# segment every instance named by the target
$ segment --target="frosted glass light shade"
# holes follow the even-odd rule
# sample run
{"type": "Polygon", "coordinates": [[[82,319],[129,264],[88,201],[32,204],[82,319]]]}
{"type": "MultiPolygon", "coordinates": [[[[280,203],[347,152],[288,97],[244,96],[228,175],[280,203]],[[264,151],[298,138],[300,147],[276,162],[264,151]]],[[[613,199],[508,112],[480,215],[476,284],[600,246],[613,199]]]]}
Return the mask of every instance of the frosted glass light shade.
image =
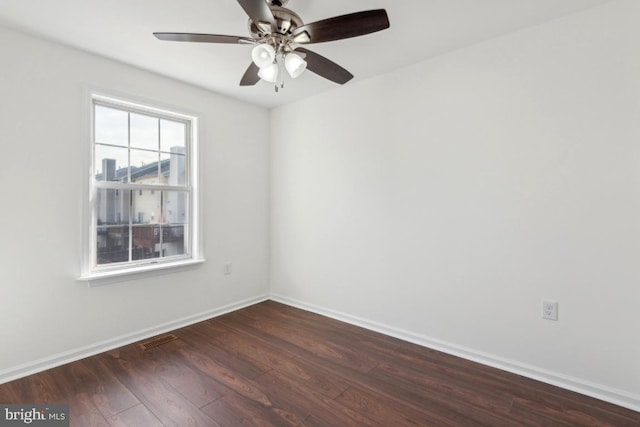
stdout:
{"type": "Polygon", "coordinates": [[[268,82],[273,83],[277,82],[279,68],[277,64],[273,63],[269,66],[261,68],[259,72],[258,71],[258,76],[262,79],[268,82]]]}
{"type": "Polygon", "coordinates": [[[271,45],[265,44],[258,44],[253,48],[251,53],[252,59],[256,66],[262,68],[270,66],[274,61],[276,54],[275,49],[271,45]]]}
{"type": "Polygon", "coordinates": [[[290,76],[295,79],[301,75],[305,70],[307,66],[307,62],[299,55],[295,53],[289,53],[285,58],[285,67],[290,76]]]}

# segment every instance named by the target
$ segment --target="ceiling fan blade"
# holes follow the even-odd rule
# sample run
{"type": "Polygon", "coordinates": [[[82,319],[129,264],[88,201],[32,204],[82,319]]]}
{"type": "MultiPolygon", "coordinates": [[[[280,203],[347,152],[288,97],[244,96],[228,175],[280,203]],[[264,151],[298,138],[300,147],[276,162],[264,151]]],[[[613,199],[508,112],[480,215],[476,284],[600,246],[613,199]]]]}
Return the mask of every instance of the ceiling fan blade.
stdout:
{"type": "Polygon", "coordinates": [[[250,65],[246,70],[240,82],[240,86],[251,86],[257,84],[260,79],[258,75],[259,69],[252,61],[250,65]]]}
{"type": "Polygon", "coordinates": [[[301,26],[296,29],[292,34],[293,40],[297,43],[320,43],[360,36],[387,29],[390,25],[387,13],[383,8],[376,10],[364,11],[330,18],[301,26]]]}
{"type": "Polygon", "coordinates": [[[339,65],[320,55],[307,49],[298,47],[295,51],[300,52],[306,55],[305,60],[307,63],[307,69],[327,79],[339,84],[344,84],[351,80],[354,76],[348,71],[339,65]]]}
{"type": "Polygon", "coordinates": [[[260,23],[267,23],[274,27],[276,26],[276,21],[271,10],[267,4],[264,0],[238,0],[238,2],[252,21],[257,25],[260,23]]]}
{"type": "Polygon", "coordinates": [[[231,44],[246,43],[252,44],[256,42],[252,38],[246,37],[222,35],[187,33],[154,32],[154,36],[160,40],[169,41],[192,42],[215,43],[231,44]]]}

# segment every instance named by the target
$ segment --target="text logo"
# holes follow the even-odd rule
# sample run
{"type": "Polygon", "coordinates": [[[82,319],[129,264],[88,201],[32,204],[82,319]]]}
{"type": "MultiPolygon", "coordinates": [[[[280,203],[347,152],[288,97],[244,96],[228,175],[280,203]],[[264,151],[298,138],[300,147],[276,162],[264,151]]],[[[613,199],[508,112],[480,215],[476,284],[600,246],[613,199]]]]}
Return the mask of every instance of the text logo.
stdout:
{"type": "Polygon", "coordinates": [[[19,426],[54,427],[69,427],[69,405],[41,405],[37,404],[13,405],[8,405],[0,404],[0,427],[19,426]]]}

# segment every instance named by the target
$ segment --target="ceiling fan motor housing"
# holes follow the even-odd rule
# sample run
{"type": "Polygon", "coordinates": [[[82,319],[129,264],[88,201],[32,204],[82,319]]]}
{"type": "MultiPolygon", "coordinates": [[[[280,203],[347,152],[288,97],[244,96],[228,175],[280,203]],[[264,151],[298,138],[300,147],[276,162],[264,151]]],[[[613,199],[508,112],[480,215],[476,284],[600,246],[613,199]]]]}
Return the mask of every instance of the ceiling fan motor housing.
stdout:
{"type": "MultiPolygon", "coordinates": [[[[295,29],[304,24],[300,16],[294,12],[281,6],[270,4],[270,8],[276,22],[276,26],[274,32],[270,27],[263,24],[256,23],[250,19],[249,22],[249,30],[252,37],[256,39],[260,39],[276,33],[286,36],[291,34],[295,29]]],[[[281,3],[276,0],[274,0],[274,3],[281,3]]],[[[286,4],[286,1],[281,2],[286,4]]]]}

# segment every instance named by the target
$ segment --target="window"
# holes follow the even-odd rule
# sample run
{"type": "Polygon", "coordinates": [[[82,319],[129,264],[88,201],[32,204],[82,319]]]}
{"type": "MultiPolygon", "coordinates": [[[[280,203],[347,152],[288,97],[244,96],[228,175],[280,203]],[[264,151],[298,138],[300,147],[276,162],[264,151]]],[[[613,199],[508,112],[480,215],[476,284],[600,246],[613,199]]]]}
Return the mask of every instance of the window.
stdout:
{"type": "Polygon", "coordinates": [[[92,170],[89,188],[90,194],[90,221],[86,260],[83,278],[91,278],[146,270],[198,261],[197,236],[198,227],[195,161],[195,139],[196,117],[106,97],[94,95],[92,99],[92,170]]]}

